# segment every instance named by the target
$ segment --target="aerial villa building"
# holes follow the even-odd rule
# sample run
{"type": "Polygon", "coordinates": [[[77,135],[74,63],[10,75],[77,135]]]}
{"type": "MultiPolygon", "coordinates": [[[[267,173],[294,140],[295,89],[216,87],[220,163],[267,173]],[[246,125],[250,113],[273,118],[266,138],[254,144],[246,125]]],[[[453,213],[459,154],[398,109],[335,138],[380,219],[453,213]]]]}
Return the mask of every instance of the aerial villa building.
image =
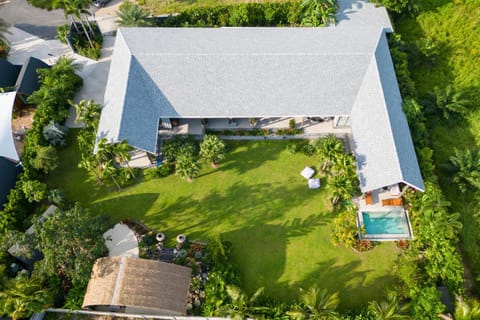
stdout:
{"type": "Polygon", "coordinates": [[[293,118],[308,136],[330,133],[349,138],[352,151],[356,158],[362,196],[360,204],[369,208],[398,206],[404,186],[424,192],[424,186],[406,118],[402,110],[402,101],[385,33],[393,31],[385,9],[363,1],[340,0],[336,26],[321,28],[120,28],[117,34],[97,137],[114,142],[126,139],[135,148],[155,155],[164,135],[181,134],[203,135],[205,128],[213,129],[250,128],[248,119],[257,118],[256,128],[269,128],[288,127],[288,120],[293,118]]]}

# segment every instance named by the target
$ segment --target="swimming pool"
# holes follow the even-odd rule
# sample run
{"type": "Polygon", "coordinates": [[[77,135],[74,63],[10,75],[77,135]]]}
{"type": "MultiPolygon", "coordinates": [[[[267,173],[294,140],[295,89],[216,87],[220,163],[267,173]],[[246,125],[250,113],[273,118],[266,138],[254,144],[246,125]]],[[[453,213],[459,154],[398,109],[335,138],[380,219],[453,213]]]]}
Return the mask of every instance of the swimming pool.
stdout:
{"type": "Polygon", "coordinates": [[[364,238],[369,239],[397,240],[402,239],[410,239],[413,237],[411,231],[407,213],[402,210],[394,210],[392,211],[362,211],[358,218],[359,218],[359,225],[363,225],[365,228],[365,233],[364,238]]]}

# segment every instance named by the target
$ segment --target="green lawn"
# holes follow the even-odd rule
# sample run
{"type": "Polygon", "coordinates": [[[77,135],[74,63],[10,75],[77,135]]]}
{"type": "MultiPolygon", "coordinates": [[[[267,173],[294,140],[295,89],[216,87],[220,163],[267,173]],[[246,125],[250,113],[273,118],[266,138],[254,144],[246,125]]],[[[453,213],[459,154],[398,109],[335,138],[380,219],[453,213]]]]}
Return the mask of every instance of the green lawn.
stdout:
{"type": "Polygon", "coordinates": [[[435,86],[444,87],[450,83],[458,90],[462,90],[470,95],[476,109],[465,119],[449,125],[439,121],[430,121],[432,144],[435,152],[434,156],[442,187],[453,206],[452,211],[461,213],[464,226],[462,233],[462,246],[466,252],[467,261],[476,274],[480,274],[480,252],[477,247],[480,240],[478,232],[480,225],[477,215],[480,210],[479,201],[472,200],[473,194],[459,195],[458,189],[451,181],[451,174],[442,170],[443,166],[449,161],[449,157],[453,154],[453,149],[478,148],[480,144],[480,109],[478,109],[480,98],[480,2],[476,0],[466,1],[432,0],[422,0],[417,3],[424,9],[416,18],[406,17],[397,22],[396,30],[410,47],[422,38],[432,39],[437,48],[439,56],[434,64],[416,65],[410,69],[420,96],[432,91],[435,86]]]}
{"type": "Polygon", "coordinates": [[[151,13],[160,14],[177,13],[189,8],[207,6],[224,5],[240,3],[255,2],[284,2],[289,0],[253,0],[255,1],[247,0],[186,0],[139,0],[138,3],[145,6],[151,13]]]}
{"type": "Polygon", "coordinates": [[[329,240],[333,214],[324,186],[319,190],[308,190],[306,180],[298,174],[307,165],[316,165],[316,159],[302,154],[291,155],[284,151],[286,142],[261,141],[229,143],[230,151],[226,159],[215,171],[208,166],[203,169],[199,178],[191,184],[173,175],[166,178],[140,182],[119,192],[95,185],[82,170],[77,168],[78,150],[74,145],[62,151],[60,167],[48,180],[50,186],[62,188],[70,200],[78,201],[95,211],[107,213],[115,220],[126,218],[138,219],[152,227],[162,231],[171,239],[179,233],[184,233],[192,239],[204,239],[217,233],[232,241],[234,248],[234,262],[240,269],[243,287],[250,292],[264,285],[268,294],[287,300],[295,298],[300,287],[306,288],[316,283],[320,286],[340,293],[342,308],[364,305],[370,300],[384,298],[384,288],[393,286],[395,281],[392,272],[397,252],[391,242],[380,245],[370,252],[357,255],[349,249],[334,247],[329,240]]]}

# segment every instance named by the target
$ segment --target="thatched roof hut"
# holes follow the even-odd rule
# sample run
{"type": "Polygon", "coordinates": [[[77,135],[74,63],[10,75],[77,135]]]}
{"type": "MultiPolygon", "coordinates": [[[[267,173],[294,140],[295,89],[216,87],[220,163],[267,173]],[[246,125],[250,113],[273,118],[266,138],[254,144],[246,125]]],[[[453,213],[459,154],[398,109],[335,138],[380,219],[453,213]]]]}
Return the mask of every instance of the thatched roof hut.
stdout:
{"type": "Polygon", "coordinates": [[[93,268],[91,278],[87,288],[82,307],[104,311],[111,311],[140,314],[171,315],[182,315],[186,313],[186,303],[191,277],[191,269],[186,267],[153,260],[142,259],[123,256],[121,257],[107,257],[98,259],[93,268]]]}

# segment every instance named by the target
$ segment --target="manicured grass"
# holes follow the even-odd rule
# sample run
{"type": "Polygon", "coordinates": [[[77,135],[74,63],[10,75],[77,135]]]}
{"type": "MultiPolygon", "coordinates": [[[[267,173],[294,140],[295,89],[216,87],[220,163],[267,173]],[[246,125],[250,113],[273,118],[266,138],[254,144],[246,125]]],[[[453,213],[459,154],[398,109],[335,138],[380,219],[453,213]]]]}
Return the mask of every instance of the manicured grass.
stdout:
{"type": "Polygon", "coordinates": [[[119,192],[109,188],[97,186],[82,169],[77,168],[78,150],[74,145],[62,151],[60,167],[48,180],[49,185],[63,189],[70,200],[77,201],[97,212],[107,213],[115,221],[126,218],[137,219],[158,230],[164,231],[169,239],[173,239],[178,233],[184,233],[192,239],[203,239],[220,234],[233,243],[233,258],[240,271],[243,287],[250,292],[264,285],[268,294],[287,301],[297,298],[299,287],[307,288],[314,284],[340,292],[342,308],[362,306],[372,299],[383,299],[385,288],[394,286],[393,265],[398,253],[391,242],[377,246],[372,252],[356,254],[350,249],[334,247],[329,238],[334,215],[325,186],[318,190],[308,190],[306,180],[298,174],[306,165],[315,166],[318,160],[301,154],[291,155],[285,151],[286,141],[262,141],[257,142],[229,142],[230,150],[226,160],[215,170],[206,165],[199,178],[191,184],[174,175],[164,178],[140,182],[119,192]]]}
{"type": "Polygon", "coordinates": [[[289,0],[258,0],[254,1],[246,0],[191,0],[187,1],[183,0],[141,0],[138,4],[144,5],[151,13],[160,14],[177,13],[189,8],[222,5],[223,5],[252,2],[284,2],[289,0]]]}
{"type": "Polygon", "coordinates": [[[431,135],[438,175],[443,189],[452,205],[452,212],[461,212],[463,225],[462,236],[463,246],[469,266],[480,275],[480,252],[477,247],[480,240],[478,229],[480,225],[477,215],[480,210],[478,201],[473,200],[474,192],[469,192],[465,195],[459,195],[458,188],[451,182],[451,174],[443,170],[443,166],[449,161],[449,157],[453,154],[453,149],[478,148],[480,144],[480,113],[478,109],[480,98],[480,6],[478,1],[423,0],[417,3],[424,9],[416,18],[403,18],[397,24],[396,31],[402,35],[402,39],[410,46],[423,37],[432,39],[439,49],[439,55],[434,65],[419,65],[410,69],[420,97],[432,91],[435,86],[444,87],[450,83],[458,90],[462,90],[470,95],[476,109],[465,119],[448,124],[442,121],[434,121],[430,118],[429,123],[432,128],[431,135]]]}

